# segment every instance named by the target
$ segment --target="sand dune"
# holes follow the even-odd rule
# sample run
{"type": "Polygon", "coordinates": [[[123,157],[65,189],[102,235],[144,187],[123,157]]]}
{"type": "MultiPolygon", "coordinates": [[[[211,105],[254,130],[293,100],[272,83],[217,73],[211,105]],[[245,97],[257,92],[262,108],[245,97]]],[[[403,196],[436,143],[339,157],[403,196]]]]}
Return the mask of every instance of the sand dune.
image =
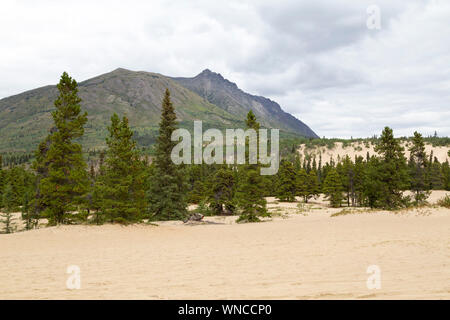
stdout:
{"type": "Polygon", "coordinates": [[[248,299],[411,299],[450,299],[450,209],[426,208],[394,213],[390,212],[356,210],[356,214],[334,217],[329,216],[341,210],[324,207],[320,201],[299,207],[294,203],[279,203],[269,198],[269,207],[275,217],[270,221],[254,224],[234,224],[235,217],[207,217],[206,220],[215,224],[184,224],[180,222],[165,222],[158,226],[140,225],[124,227],[116,225],[92,226],[66,226],[46,228],[0,236],[0,299],[248,299]],[[69,265],[78,265],[81,271],[81,290],[69,290],[66,286],[67,277],[66,270],[69,265]],[[369,265],[378,265],[381,272],[381,289],[368,289],[366,283],[369,276],[366,272],[369,265]]]}
{"type": "MultiPolygon", "coordinates": [[[[374,150],[374,146],[370,144],[367,148],[363,142],[354,142],[345,147],[344,147],[342,142],[336,142],[334,148],[330,149],[326,147],[307,148],[304,144],[300,145],[298,151],[303,158],[306,154],[314,156],[315,155],[318,161],[320,154],[324,165],[327,161],[329,164],[331,157],[335,162],[340,157],[341,159],[347,155],[353,160],[357,156],[366,157],[368,151],[370,156],[378,154],[374,150]]],[[[448,159],[448,152],[450,147],[438,146],[434,147],[429,144],[425,144],[425,149],[428,155],[433,151],[433,155],[442,163],[448,159]]],[[[403,141],[402,145],[405,150],[405,155],[408,160],[409,158],[409,144],[403,141]]]]}

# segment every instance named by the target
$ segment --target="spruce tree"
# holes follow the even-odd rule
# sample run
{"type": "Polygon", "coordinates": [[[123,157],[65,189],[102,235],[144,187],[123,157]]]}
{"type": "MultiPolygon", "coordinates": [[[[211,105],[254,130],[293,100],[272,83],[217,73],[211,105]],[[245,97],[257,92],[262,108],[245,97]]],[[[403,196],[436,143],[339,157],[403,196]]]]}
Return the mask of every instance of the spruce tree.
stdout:
{"type": "Polygon", "coordinates": [[[355,158],[354,169],[354,203],[355,207],[356,205],[360,206],[363,204],[364,200],[364,183],[366,172],[367,164],[362,156],[358,156],[355,158]]]}
{"type": "MultiPolygon", "coordinates": [[[[267,203],[265,197],[265,181],[266,181],[260,173],[260,165],[258,160],[258,164],[246,164],[239,167],[240,173],[239,185],[236,194],[237,203],[241,211],[240,217],[238,218],[238,222],[256,222],[260,221],[259,217],[268,216],[267,207],[267,203]]],[[[257,121],[255,116],[251,110],[247,115],[246,123],[247,127],[253,129],[258,132],[260,125],[257,121]]],[[[259,144],[259,135],[258,137],[258,146],[259,144]]],[[[248,145],[248,140],[246,144],[248,145]]]]}
{"type": "MultiPolygon", "coordinates": [[[[111,118],[111,125],[108,127],[109,135],[106,140],[107,148],[106,155],[102,169],[102,174],[96,181],[94,193],[96,200],[104,217],[108,219],[112,222],[134,222],[139,221],[143,214],[146,207],[145,189],[144,187],[146,178],[144,165],[140,157],[140,152],[133,138],[133,133],[129,127],[128,118],[124,116],[121,121],[115,112],[111,118]]],[[[99,223],[99,215],[96,216],[97,223],[99,223]]]]}
{"type": "Polygon", "coordinates": [[[446,190],[450,190],[450,165],[448,160],[442,164],[443,188],[446,190]]]}
{"type": "Polygon", "coordinates": [[[38,155],[41,159],[37,159],[36,167],[45,174],[40,179],[38,188],[40,203],[45,206],[45,214],[49,220],[49,224],[58,224],[70,221],[70,212],[76,209],[82,202],[88,187],[87,165],[83,158],[81,145],[73,140],[83,137],[84,127],[87,121],[87,113],[81,113],[80,99],[78,95],[78,83],[64,72],[57,87],[60,94],[54,104],[56,108],[52,113],[54,128],[47,139],[39,146],[38,155]]]}
{"type": "Polygon", "coordinates": [[[304,168],[300,168],[297,172],[296,177],[296,195],[297,195],[303,198],[304,202],[307,203],[309,194],[308,185],[309,176],[304,168]]]}
{"type": "Polygon", "coordinates": [[[380,197],[377,202],[381,207],[388,209],[394,209],[404,205],[403,191],[409,186],[409,178],[407,168],[406,160],[404,156],[404,150],[399,141],[394,138],[393,131],[390,127],[385,127],[379,141],[374,150],[380,155],[380,162],[381,170],[379,170],[379,176],[375,177],[380,183],[380,197]]]}
{"type": "Polygon", "coordinates": [[[355,187],[354,183],[355,177],[355,171],[353,162],[347,154],[339,164],[338,163],[337,169],[342,181],[343,187],[346,193],[347,205],[349,207],[351,202],[353,206],[355,202],[355,187]]]}
{"type": "Polygon", "coordinates": [[[171,140],[172,133],[176,130],[177,126],[176,114],[172,103],[170,99],[170,91],[166,89],[162,105],[162,109],[161,120],[159,124],[159,134],[156,145],[156,155],[154,161],[153,173],[150,179],[150,190],[148,195],[149,201],[149,208],[151,219],[162,220],[183,220],[187,213],[187,204],[186,200],[187,196],[186,192],[187,188],[184,175],[183,168],[174,164],[171,159],[171,153],[177,142],[171,140]]]}
{"type": "Polygon", "coordinates": [[[437,157],[434,157],[434,161],[432,163],[430,167],[430,185],[433,190],[439,190],[443,189],[444,185],[444,177],[442,173],[441,166],[441,165],[437,157]]]}
{"type": "Polygon", "coordinates": [[[188,195],[188,199],[189,203],[198,204],[205,200],[208,195],[208,190],[206,190],[204,182],[200,180],[198,180],[194,182],[192,189],[189,193],[188,195]]]}
{"type": "Polygon", "coordinates": [[[232,169],[226,165],[222,165],[220,169],[214,174],[210,188],[209,196],[207,200],[209,203],[211,208],[214,213],[220,215],[225,214],[232,214],[235,210],[235,206],[233,202],[234,192],[234,187],[235,183],[234,174],[232,169]]]}
{"type": "Polygon", "coordinates": [[[5,187],[3,195],[3,207],[4,205],[3,211],[0,215],[3,219],[1,221],[4,225],[3,232],[8,234],[13,232],[12,223],[14,219],[12,213],[14,209],[15,205],[13,201],[13,189],[11,185],[12,184],[7,184],[5,187]]]}
{"type": "Polygon", "coordinates": [[[409,163],[411,174],[411,189],[414,193],[415,203],[420,204],[425,202],[429,195],[429,184],[427,181],[427,168],[429,164],[427,160],[427,155],[425,151],[425,146],[423,138],[421,134],[416,131],[412,140],[412,145],[409,149],[410,153],[410,165],[409,163]]]}
{"type": "Polygon", "coordinates": [[[6,179],[6,175],[2,167],[3,161],[2,155],[0,155],[0,208],[4,207],[3,206],[2,202],[3,198],[3,193],[5,185],[6,179]]]}
{"type": "Polygon", "coordinates": [[[320,194],[320,186],[317,173],[316,170],[312,169],[309,173],[307,179],[307,185],[305,197],[305,202],[307,203],[308,202],[310,198],[317,198],[320,194]]]}
{"type": "Polygon", "coordinates": [[[280,163],[280,168],[279,168],[277,185],[276,192],[276,196],[280,201],[293,202],[297,199],[295,197],[297,193],[297,179],[294,167],[290,161],[283,159],[280,163]]]}
{"type": "Polygon", "coordinates": [[[343,189],[341,179],[338,173],[334,167],[328,173],[325,179],[323,188],[323,192],[330,203],[331,207],[340,207],[343,199],[343,189]]]}
{"type": "Polygon", "coordinates": [[[22,219],[25,220],[25,229],[28,230],[32,229],[35,224],[33,220],[33,215],[30,209],[30,193],[28,192],[26,192],[24,196],[22,207],[22,219]]]}

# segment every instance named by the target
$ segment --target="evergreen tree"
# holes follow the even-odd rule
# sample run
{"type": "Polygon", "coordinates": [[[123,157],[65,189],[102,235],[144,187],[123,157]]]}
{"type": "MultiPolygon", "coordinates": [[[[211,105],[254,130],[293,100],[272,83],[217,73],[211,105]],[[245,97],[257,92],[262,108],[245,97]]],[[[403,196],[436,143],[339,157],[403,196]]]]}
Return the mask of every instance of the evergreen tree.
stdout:
{"type": "Polygon", "coordinates": [[[5,187],[3,195],[3,200],[4,212],[0,214],[0,215],[3,219],[1,221],[4,225],[3,231],[8,234],[13,232],[12,223],[14,219],[12,215],[13,210],[14,210],[13,194],[13,190],[11,184],[7,184],[5,187]]]}
{"type": "Polygon", "coordinates": [[[337,169],[342,181],[343,188],[346,193],[347,205],[350,206],[350,203],[353,207],[355,204],[355,168],[353,163],[347,154],[343,159],[341,163],[338,164],[337,169]]]}
{"type": "Polygon", "coordinates": [[[294,168],[293,164],[289,161],[283,159],[280,163],[280,168],[279,168],[277,185],[276,192],[276,197],[281,201],[292,202],[296,201],[295,197],[297,193],[297,179],[294,168]]]}
{"type": "Polygon", "coordinates": [[[362,156],[358,156],[355,158],[354,169],[354,205],[359,205],[360,207],[363,203],[364,199],[364,183],[366,172],[366,168],[367,166],[362,156]]]}
{"type": "Polygon", "coordinates": [[[410,152],[410,161],[409,165],[411,174],[411,189],[414,193],[415,203],[418,204],[425,202],[429,195],[429,185],[427,182],[427,168],[428,164],[424,141],[422,135],[416,131],[412,140],[412,145],[409,150],[410,152]]]}
{"type": "Polygon", "coordinates": [[[156,146],[156,154],[154,162],[154,169],[150,181],[149,204],[150,213],[152,219],[167,220],[183,220],[187,213],[186,190],[186,184],[182,168],[174,164],[171,159],[171,153],[176,144],[171,138],[172,134],[177,128],[176,114],[170,98],[170,93],[167,88],[165,94],[162,104],[162,111],[161,120],[159,124],[159,134],[156,146]]]}
{"type": "Polygon", "coordinates": [[[268,216],[267,208],[266,207],[267,203],[263,192],[262,183],[263,179],[258,170],[251,167],[244,169],[242,181],[237,191],[237,198],[238,204],[242,211],[238,220],[238,222],[256,222],[260,221],[259,217],[268,216]]]}
{"type": "Polygon", "coordinates": [[[128,120],[125,116],[120,120],[117,114],[113,114],[111,118],[111,126],[108,126],[109,136],[106,140],[107,148],[105,161],[102,170],[102,175],[96,182],[96,197],[102,212],[110,221],[121,222],[134,222],[139,221],[146,207],[144,186],[146,178],[145,175],[144,165],[140,158],[140,153],[133,138],[133,133],[129,127],[128,120]]]}
{"type": "Polygon", "coordinates": [[[50,224],[64,223],[70,220],[70,216],[69,212],[76,209],[76,205],[81,204],[83,197],[87,191],[88,185],[87,166],[83,158],[81,145],[72,140],[82,137],[84,133],[84,126],[87,121],[87,113],[81,114],[81,109],[80,104],[81,100],[78,96],[78,88],[77,82],[64,72],[58,85],[59,95],[54,104],[56,108],[52,113],[55,127],[48,140],[46,138],[45,143],[49,142],[48,149],[37,166],[46,166],[46,175],[40,178],[39,189],[41,200],[46,205],[45,212],[50,224]]]}
{"type": "Polygon", "coordinates": [[[323,192],[328,200],[329,200],[332,207],[340,207],[343,199],[343,189],[341,179],[338,173],[334,167],[328,173],[325,179],[323,188],[323,192]]]}
{"type": "Polygon", "coordinates": [[[33,222],[33,216],[30,209],[30,197],[29,192],[26,192],[24,196],[22,207],[22,218],[25,222],[25,230],[29,230],[33,228],[34,223],[33,222]]]}
{"type": "MultiPolygon", "coordinates": [[[[241,210],[241,213],[238,222],[256,222],[260,221],[259,217],[264,216],[268,216],[266,205],[267,205],[266,199],[264,198],[265,190],[264,182],[266,181],[260,173],[260,163],[256,164],[248,164],[240,166],[241,173],[239,181],[239,185],[236,194],[237,203],[241,210]]],[[[251,128],[258,132],[260,125],[256,120],[256,118],[252,111],[250,111],[247,116],[246,122],[247,128],[251,128]]],[[[259,135],[258,137],[258,146],[259,144],[259,135]]]]}
{"type": "Polygon", "coordinates": [[[232,169],[226,165],[222,165],[220,169],[216,172],[212,180],[211,191],[207,200],[210,204],[210,208],[212,209],[214,213],[220,215],[225,214],[232,214],[235,210],[235,206],[233,202],[234,192],[234,187],[235,183],[234,174],[232,169]]]}
{"type": "Polygon", "coordinates": [[[382,207],[382,203],[380,201],[382,198],[383,183],[380,178],[382,167],[379,158],[372,156],[369,160],[366,165],[366,167],[363,185],[363,203],[371,208],[382,207]]]}
{"type": "Polygon", "coordinates": [[[188,201],[191,203],[198,204],[205,200],[208,195],[209,195],[207,190],[206,190],[204,182],[200,180],[198,180],[194,182],[192,190],[189,193],[188,197],[188,201]]]}
{"type": "Polygon", "coordinates": [[[0,208],[4,207],[3,206],[2,202],[3,198],[3,194],[6,180],[6,175],[2,167],[3,161],[2,155],[0,155],[0,208]]]}
{"type": "Polygon", "coordinates": [[[309,199],[313,197],[316,198],[320,195],[320,186],[316,170],[312,169],[308,175],[307,180],[307,185],[305,197],[305,203],[307,203],[309,199]]]}
{"type": "Polygon", "coordinates": [[[308,201],[309,190],[308,189],[308,180],[309,176],[304,168],[300,168],[297,172],[296,177],[296,195],[302,197],[305,203],[308,201]]]}
{"type": "Polygon", "coordinates": [[[404,200],[402,191],[406,189],[409,184],[409,180],[406,162],[403,151],[404,151],[399,142],[394,138],[392,129],[388,127],[385,127],[379,141],[374,150],[380,155],[380,162],[381,170],[379,170],[379,177],[372,177],[380,182],[379,186],[381,189],[379,195],[380,197],[377,202],[379,206],[388,209],[393,209],[404,205],[404,200]]]}
{"type": "Polygon", "coordinates": [[[436,156],[430,167],[430,185],[433,190],[439,190],[443,189],[444,186],[443,181],[444,183],[444,178],[441,169],[441,165],[438,160],[436,156]]]}
{"type": "Polygon", "coordinates": [[[446,190],[450,190],[450,165],[448,161],[448,160],[442,164],[442,168],[443,184],[443,188],[446,190]]]}

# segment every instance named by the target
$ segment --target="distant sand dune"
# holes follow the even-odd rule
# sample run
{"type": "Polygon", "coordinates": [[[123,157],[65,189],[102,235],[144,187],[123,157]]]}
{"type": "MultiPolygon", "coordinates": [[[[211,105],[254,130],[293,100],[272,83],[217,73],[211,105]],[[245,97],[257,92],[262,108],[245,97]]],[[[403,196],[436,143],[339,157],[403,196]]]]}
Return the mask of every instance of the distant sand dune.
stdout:
{"type": "MultiPolygon", "coordinates": [[[[310,149],[305,146],[303,143],[297,151],[304,157],[306,154],[311,155],[316,155],[316,161],[319,161],[319,154],[321,154],[323,164],[329,162],[332,157],[336,162],[339,154],[341,159],[348,155],[353,161],[356,156],[361,156],[365,159],[368,151],[370,155],[376,155],[373,145],[369,145],[368,149],[362,142],[353,142],[349,146],[343,147],[343,142],[336,142],[334,148],[330,149],[326,147],[318,147],[310,149]]],[[[430,144],[426,144],[425,148],[428,155],[433,151],[433,156],[435,156],[441,163],[446,161],[448,158],[448,152],[450,149],[449,147],[434,147],[430,144]]],[[[403,142],[402,145],[405,149],[405,155],[408,160],[410,152],[408,151],[409,145],[405,142],[403,142]]]]}
{"type": "Polygon", "coordinates": [[[60,226],[0,236],[0,299],[253,299],[450,299],[450,209],[428,208],[394,213],[379,211],[364,212],[363,208],[356,213],[330,218],[331,214],[342,210],[323,207],[321,199],[299,209],[296,203],[278,203],[273,199],[268,199],[270,210],[276,215],[271,221],[253,224],[235,224],[235,217],[205,217],[206,221],[222,223],[186,226],[181,222],[163,222],[159,226],[139,225],[125,227],[116,225],[92,226],[60,226]],[[66,289],[68,265],[78,265],[81,270],[81,290],[66,289]],[[378,265],[381,271],[381,289],[369,290],[365,284],[369,276],[366,272],[369,265],[378,265]]]}

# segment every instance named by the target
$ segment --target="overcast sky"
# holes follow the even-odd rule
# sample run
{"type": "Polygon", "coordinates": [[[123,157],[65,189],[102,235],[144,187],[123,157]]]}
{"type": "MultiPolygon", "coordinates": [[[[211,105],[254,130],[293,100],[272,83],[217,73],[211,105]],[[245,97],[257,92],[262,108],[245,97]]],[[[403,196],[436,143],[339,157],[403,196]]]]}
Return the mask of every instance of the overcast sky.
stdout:
{"type": "Polygon", "coordinates": [[[2,0],[0,4],[0,98],[49,84],[55,84],[64,70],[80,81],[121,67],[129,69],[156,72],[172,76],[194,76],[206,68],[221,74],[247,92],[265,96],[278,102],[282,108],[308,124],[318,135],[329,137],[365,137],[380,133],[385,125],[393,126],[395,135],[410,135],[417,129],[427,136],[436,130],[440,136],[450,136],[450,1],[396,1],[392,0],[380,1],[353,0],[275,1],[191,1],[34,1],[2,0]],[[376,21],[376,12],[367,9],[371,5],[377,5],[380,10],[380,29],[367,28],[367,20],[376,21]]]}

